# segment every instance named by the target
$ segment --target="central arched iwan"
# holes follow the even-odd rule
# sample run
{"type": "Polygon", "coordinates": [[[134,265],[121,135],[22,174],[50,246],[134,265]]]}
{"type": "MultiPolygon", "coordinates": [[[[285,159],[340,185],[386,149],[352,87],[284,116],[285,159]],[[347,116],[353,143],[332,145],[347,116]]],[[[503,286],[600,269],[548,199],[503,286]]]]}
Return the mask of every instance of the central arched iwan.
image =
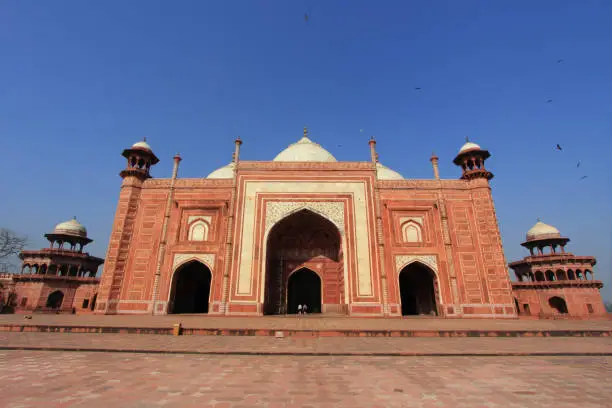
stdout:
{"type": "MultiPolygon", "coordinates": [[[[346,313],[344,305],[344,271],[341,234],[337,227],[330,221],[322,216],[309,210],[303,209],[290,215],[278,222],[271,230],[268,237],[266,255],[265,289],[263,310],[264,314],[284,314],[295,311],[289,309],[288,291],[290,283],[289,277],[293,271],[297,271],[302,268],[306,268],[320,277],[321,283],[321,313],[346,313]]],[[[291,289],[291,302],[302,297],[299,285],[293,285],[291,289]]],[[[313,307],[308,306],[311,311],[315,311],[313,307]]]]}

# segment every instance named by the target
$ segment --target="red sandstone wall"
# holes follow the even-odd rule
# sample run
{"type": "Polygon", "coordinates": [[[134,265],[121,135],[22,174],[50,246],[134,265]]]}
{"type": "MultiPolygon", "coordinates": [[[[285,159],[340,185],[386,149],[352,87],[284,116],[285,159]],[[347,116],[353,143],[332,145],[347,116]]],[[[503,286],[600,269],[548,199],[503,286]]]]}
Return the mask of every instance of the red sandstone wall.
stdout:
{"type": "MultiPolygon", "coordinates": [[[[103,274],[101,287],[96,309],[100,311],[113,305],[106,313],[150,313],[163,224],[170,183],[170,179],[148,179],[141,188],[123,185],[103,274]]],[[[168,224],[166,249],[160,272],[159,282],[156,298],[159,313],[165,312],[174,271],[173,264],[175,255],[208,253],[215,255],[215,263],[209,266],[213,276],[210,303],[220,302],[223,261],[223,240],[225,232],[226,211],[231,185],[227,180],[179,179],[177,181],[168,224]],[[212,216],[208,239],[201,242],[192,242],[187,240],[188,216],[212,216]]]]}
{"type": "MultiPolygon", "coordinates": [[[[436,258],[437,284],[441,314],[451,316],[514,316],[514,308],[490,191],[486,180],[406,180],[380,182],[380,190],[385,256],[384,267],[387,278],[387,295],[391,313],[398,316],[400,304],[396,256],[430,255],[436,258]],[[415,244],[402,242],[400,226],[402,217],[417,216],[423,218],[423,241],[415,244]]],[[[150,312],[161,233],[170,179],[148,180],[142,185],[134,178],[127,178],[122,188],[100,287],[96,311],[110,313],[145,313],[150,312]]],[[[232,180],[178,179],[172,204],[167,237],[167,246],[157,292],[158,312],[165,312],[175,267],[174,260],[176,255],[203,254],[214,255],[214,264],[209,266],[212,273],[210,313],[218,313],[223,291],[223,275],[225,264],[225,239],[232,180]],[[187,240],[188,219],[191,215],[212,217],[207,241],[193,242],[187,240]]],[[[348,177],[361,177],[367,185],[367,206],[369,213],[368,237],[371,258],[373,298],[358,298],[354,284],[343,282],[335,289],[328,287],[330,302],[337,302],[336,296],[348,283],[351,290],[349,303],[354,303],[351,312],[381,315],[383,290],[375,231],[373,173],[364,163],[344,163],[328,164],[339,168],[325,174],[311,166],[296,170],[282,170],[283,164],[265,162],[260,169],[252,168],[246,171],[241,179],[261,179],[310,180],[333,175],[340,183],[348,177]]],[[[357,281],[353,249],[352,197],[341,195],[312,196],[300,196],[299,200],[338,200],[347,203],[346,211],[348,275],[351,282],[357,281]]],[[[261,313],[254,305],[260,298],[260,284],[264,271],[259,271],[263,245],[255,249],[254,292],[250,297],[230,299],[229,311],[233,313],[261,313]]],[[[259,212],[264,208],[266,200],[278,200],[279,196],[262,194],[257,197],[259,212]]],[[[238,194],[234,217],[238,226],[242,222],[240,210],[244,197],[238,194]]],[[[233,262],[228,279],[233,292],[238,271],[237,262],[233,262]]],[[[240,228],[236,228],[232,255],[236,258],[240,244],[240,228]]],[[[263,218],[260,212],[256,232],[260,242],[263,238],[263,218]]]]}
{"type": "Polygon", "coordinates": [[[490,190],[486,180],[481,179],[472,181],[456,180],[443,180],[439,182],[427,180],[381,182],[381,198],[384,207],[385,243],[387,250],[385,264],[388,276],[390,312],[399,313],[400,304],[399,287],[399,270],[394,258],[399,255],[412,256],[434,255],[437,260],[438,287],[442,304],[439,313],[446,315],[485,317],[515,317],[509,277],[505,264],[499,231],[490,190]],[[421,243],[402,243],[401,222],[402,217],[423,217],[423,238],[421,243]],[[453,270],[456,277],[457,294],[453,289],[453,270]]]}
{"type": "MultiPolygon", "coordinates": [[[[15,291],[17,295],[17,311],[31,311],[40,305],[41,292],[44,286],[42,282],[25,282],[17,282],[15,285],[15,291]],[[25,305],[23,303],[25,298],[27,298],[25,305]]],[[[44,300],[46,303],[46,296],[44,300]]]]}
{"type": "Polygon", "coordinates": [[[595,288],[567,287],[569,288],[541,288],[537,289],[523,288],[517,288],[514,292],[514,296],[518,303],[521,317],[529,316],[546,318],[555,317],[563,317],[549,305],[549,299],[556,296],[564,299],[567,305],[568,313],[567,317],[586,319],[596,317],[607,317],[608,315],[600,294],[599,289],[595,288]],[[589,309],[587,305],[591,305],[592,313],[589,309]],[[524,306],[528,304],[528,309],[524,306]]]}

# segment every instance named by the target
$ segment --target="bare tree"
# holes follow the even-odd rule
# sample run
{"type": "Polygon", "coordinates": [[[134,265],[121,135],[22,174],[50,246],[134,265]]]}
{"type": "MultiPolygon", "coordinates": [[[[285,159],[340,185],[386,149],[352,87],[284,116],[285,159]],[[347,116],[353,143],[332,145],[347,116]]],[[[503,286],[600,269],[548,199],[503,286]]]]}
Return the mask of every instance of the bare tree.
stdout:
{"type": "Polygon", "coordinates": [[[22,250],[25,245],[27,241],[26,237],[19,236],[14,232],[8,229],[4,228],[0,228],[0,260],[5,259],[12,256],[18,254],[22,250]]]}

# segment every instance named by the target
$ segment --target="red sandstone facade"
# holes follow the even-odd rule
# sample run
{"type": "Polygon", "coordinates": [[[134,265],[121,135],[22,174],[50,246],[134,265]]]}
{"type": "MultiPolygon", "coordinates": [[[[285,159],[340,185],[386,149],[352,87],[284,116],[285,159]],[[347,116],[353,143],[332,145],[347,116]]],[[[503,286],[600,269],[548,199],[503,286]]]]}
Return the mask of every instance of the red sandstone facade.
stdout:
{"type": "Polygon", "coordinates": [[[84,227],[73,220],[58,225],[53,233],[46,235],[51,247],[36,251],[23,251],[22,274],[2,276],[4,304],[10,297],[17,310],[112,314],[208,313],[215,315],[258,315],[296,313],[298,305],[307,305],[310,312],[337,315],[399,317],[403,315],[500,318],[533,317],[539,318],[562,317],[591,318],[607,316],[600,294],[602,283],[593,279],[594,258],[564,252],[567,241],[554,228],[538,222],[528,233],[524,245],[532,255],[510,264],[520,282],[509,282],[489,181],[493,176],[484,166],[489,153],[468,140],[453,162],[463,169],[459,180],[440,180],[437,156],[431,158],[435,178],[428,180],[409,180],[379,163],[374,140],[370,141],[371,162],[337,162],[330,153],[309,139],[305,130],[304,137],[269,162],[239,161],[241,141],[237,139],[232,162],[201,179],[178,179],[179,155],[175,156],[171,179],[151,179],[150,168],[159,161],[145,140],[122,152],[128,165],[121,173],[123,181],[102,279],[95,278],[98,266],[104,261],[81,251],[89,241],[84,227]]]}
{"type": "Polygon", "coordinates": [[[207,313],[218,315],[253,315],[295,313],[297,304],[308,304],[309,311],[356,316],[385,316],[422,315],[511,318],[517,317],[488,179],[493,177],[483,166],[490,153],[468,141],[454,161],[463,170],[460,180],[439,180],[436,157],[432,157],[434,180],[409,180],[380,164],[372,141],[370,162],[337,162],[328,152],[305,137],[282,152],[271,162],[239,161],[241,140],[237,140],[233,161],[205,178],[187,179],[177,178],[180,157],[176,156],[172,179],[152,179],[148,171],[158,160],[146,142],[140,142],[123,152],[129,164],[122,172],[123,182],[96,305],[96,313],[126,314],[207,313]]]}

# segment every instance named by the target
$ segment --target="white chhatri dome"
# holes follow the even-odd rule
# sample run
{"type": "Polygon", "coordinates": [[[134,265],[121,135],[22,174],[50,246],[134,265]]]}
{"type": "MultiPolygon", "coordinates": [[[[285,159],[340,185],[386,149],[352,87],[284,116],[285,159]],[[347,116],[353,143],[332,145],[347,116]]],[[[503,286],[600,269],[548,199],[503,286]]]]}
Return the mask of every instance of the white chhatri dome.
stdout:
{"type": "Polygon", "coordinates": [[[74,217],[73,219],[57,224],[54,229],[54,233],[56,234],[75,235],[73,236],[87,237],[87,231],[85,227],[76,220],[74,217]]]}
{"type": "Polygon", "coordinates": [[[538,222],[527,232],[526,237],[527,241],[545,238],[553,238],[561,236],[559,230],[552,226],[544,223],[538,220],[538,222]]]}
{"type": "Polygon", "coordinates": [[[234,177],[235,162],[232,162],[227,165],[217,169],[209,174],[206,178],[213,179],[229,179],[234,177]]]}
{"type": "Polygon", "coordinates": [[[291,162],[337,162],[337,160],[326,150],[319,145],[308,138],[306,129],[304,129],[304,136],[297,142],[292,144],[276,156],[272,161],[291,162]]]}
{"type": "Polygon", "coordinates": [[[404,179],[402,175],[395,171],[385,166],[380,163],[376,163],[377,173],[377,179],[382,180],[402,180],[404,179]]]}
{"type": "Polygon", "coordinates": [[[152,149],[150,145],[146,142],[146,138],[143,139],[145,140],[136,143],[132,145],[132,148],[146,150],[152,152],[152,149]]]}
{"type": "Polygon", "coordinates": [[[471,142],[467,141],[461,148],[459,151],[459,154],[469,151],[474,150],[481,150],[481,148],[478,144],[471,142]]]}

